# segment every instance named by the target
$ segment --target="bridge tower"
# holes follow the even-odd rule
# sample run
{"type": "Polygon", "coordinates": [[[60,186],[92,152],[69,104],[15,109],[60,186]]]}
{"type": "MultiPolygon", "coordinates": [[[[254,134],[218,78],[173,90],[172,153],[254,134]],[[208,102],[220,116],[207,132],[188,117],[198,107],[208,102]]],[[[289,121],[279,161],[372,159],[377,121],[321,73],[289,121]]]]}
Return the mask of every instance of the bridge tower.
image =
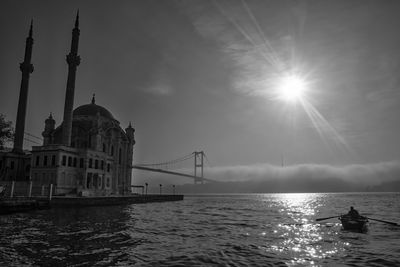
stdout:
{"type": "Polygon", "coordinates": [[[195,151],[194,154],[194,176],[195,176],[194,180],[194,184],[200,183],[203,184],[204,182],[203,178],[204,178],[203,172],[204,162],[204,155],[205,155],[203,151],[198,151],[200,152],[195,151]],[[200,171],[200,176],[197,175],[197,171],[199,167],[200,171]]]}

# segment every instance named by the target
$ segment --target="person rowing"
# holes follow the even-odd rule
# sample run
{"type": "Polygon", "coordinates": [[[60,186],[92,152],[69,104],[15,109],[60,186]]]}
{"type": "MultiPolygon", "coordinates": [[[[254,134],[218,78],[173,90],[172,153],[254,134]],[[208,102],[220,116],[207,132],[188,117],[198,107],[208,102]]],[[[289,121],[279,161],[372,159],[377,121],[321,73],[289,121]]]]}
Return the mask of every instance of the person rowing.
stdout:
{"type": "Polygon", "coordinates": [[[356,209],[355,210],[353,206],[351,206],[349,212],[348,211],[347,215],[353,218],[357,218],[362,217],[362,215],[361,217],[359,213],[356,209]]]}

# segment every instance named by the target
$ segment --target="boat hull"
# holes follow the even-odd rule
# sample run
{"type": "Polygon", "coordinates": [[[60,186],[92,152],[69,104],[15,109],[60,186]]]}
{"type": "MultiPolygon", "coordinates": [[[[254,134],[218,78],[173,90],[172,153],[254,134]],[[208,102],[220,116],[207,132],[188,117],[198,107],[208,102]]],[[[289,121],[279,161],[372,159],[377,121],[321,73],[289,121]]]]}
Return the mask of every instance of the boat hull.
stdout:
{"type": "Polygon", "coordinates": [[[361,216],[357,218],[354,218],[350,216],[342,215],[344,216],[339,217],[339,219],[341,222],[344,230],[357,231],[358,231],[362,232],[367,230],[367,226],[368,220],[367,218],[361,216]]]}

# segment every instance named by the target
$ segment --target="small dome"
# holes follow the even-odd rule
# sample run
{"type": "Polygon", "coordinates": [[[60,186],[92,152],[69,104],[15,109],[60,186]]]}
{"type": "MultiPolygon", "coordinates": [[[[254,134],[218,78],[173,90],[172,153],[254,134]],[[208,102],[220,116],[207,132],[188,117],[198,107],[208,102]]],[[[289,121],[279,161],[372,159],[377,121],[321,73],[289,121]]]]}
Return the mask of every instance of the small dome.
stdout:
{"type": "Polygon", "coordinates": [[[115,120],[113,116],[107,109],[92,102],[91,104],[88,104],[77,107],[73,112],[73,116],[97,116],[97,112],[98,114],[99,112],[100,116],[108,118],[108,119],[115,120]]]}
{"type": "Polygon", "coordinates": [[[52,113],[50,113],[49,117],[45,120],[45,124],[54,124],[55,122],[55,121],[52,116],[52,113]]]}

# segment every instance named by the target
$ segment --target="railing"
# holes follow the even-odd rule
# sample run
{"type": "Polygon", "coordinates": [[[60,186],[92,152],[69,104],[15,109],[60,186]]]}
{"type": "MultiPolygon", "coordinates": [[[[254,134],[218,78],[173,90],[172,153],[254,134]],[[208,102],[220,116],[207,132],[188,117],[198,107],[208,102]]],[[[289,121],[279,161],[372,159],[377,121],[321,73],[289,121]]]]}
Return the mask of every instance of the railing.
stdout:
{"type": "Polygon", "coordinates": [[[5,182],[0,182],[0,197],[12,198],[17,197],[48,197],[51,199],[55,192],[55,187],[51,184],[42,185],[38,184],[34,184],[33,182],[15,181],[7,181],[5,182]]]}

